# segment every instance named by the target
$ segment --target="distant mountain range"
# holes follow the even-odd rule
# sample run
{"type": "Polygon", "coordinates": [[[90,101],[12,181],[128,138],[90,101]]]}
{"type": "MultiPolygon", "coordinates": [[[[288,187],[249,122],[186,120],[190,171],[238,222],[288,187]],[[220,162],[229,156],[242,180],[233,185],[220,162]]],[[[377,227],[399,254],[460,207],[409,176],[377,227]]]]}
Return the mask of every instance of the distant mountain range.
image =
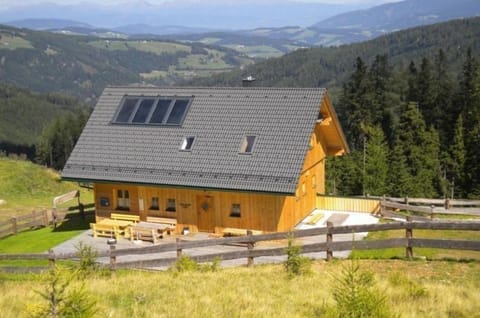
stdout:
{"type": "Polygon", "coordinates": [[[352,5],[312,3],[289,0],[254,0],[232,1],[228,0],[218,1],[166,1],[160,4],[153,4],[146,1],[119,1],[114,4],[100,1],[95,4],[91,2],[77,2],[73,4],[56,4],[46,1],[42,3],[33,5],[25,5],[20,1],[15,6],[12,2],[8,7],[0,9],[0,23],[26,28],[26,25],[19,25],[14,21],[29,19],[62,19],[78,21],[101,28],[113,29],[127,25],[151,25],[153,30],[160,26],[178,26],[203,29],[220,30],[249,29],[259,27],[280,27],[286,25],[294,25],[307,26],[337,14],[368,7],[368,5],[352,5]]]}
{"type": "MultiPolygon", "coordinates": [[[[109,38],[140,38],[144,39],[161,38],[186,41],[195,41],[207,44],[217,44],[235,49],[251,42],[250,37],[264,38],[266,42],[274,41],[284,41],[282,48],[277,48],[280,54],[305,46],[333,46],[364,41],[391,32],[412,27],[480,15],[480,0],[406,0],[398,2],[385,4],[365,9],[346,12],[332,16],[336,12],[352,7],[318,4],[298,4],[294,5],[290,2],[283,2],[273,7],[266,1],[253,8],[249,1],[245,5],[229,6],[221,6],[210,12],[207,6],[198,7],[194,17],[189,16],[193,7],[175,6],[159,12],[151,12],[145,15],[143,19],[144,23],[127,24],[108,28],[101,28],[82,22],[71,20],[49,19],[30,19],[11,21],[6,24],[36,30],[47,30],[68,34],[78,34],[109,38]],[[319,20],[325,15],[326,18],[307,27],[297,26],[275,26],[274,19],[284,18],[284,23],[295,22],[294,17],[306,13],[304,21],[311,21],[315,15],[319,20]],[[209,27],[193,27],[189,25],[212,14],[209,27]],[[218,29],[226,18],[232,23],[228,26],[239,25],[239,30],[218,29]],[[253,23],[249,21],[259,21],[263,24],[271,23],[271,27],[247,28],[253,23]],[[149,23],[155,13],[163,24],[149,23]],[[251,18],[246,19],[244,13],[250,7],[251,18]],[[289,12],[290,18],[284,17],[284,12],[289,12]],[[164,24],[176,21],[184,24],[164,24]],[[163,16],[168,12],[172,14],[168,17],[163,16]],[[232,12],[234,7],[238,12],[232,12]]],[[[130,13],[131,17],[121,20],[126,22],[133,21],[135,15],[145,9],[144,4],[130,13]]],[[[65,6],[66,14],[62,15],[68,17],[71,6],[65,6]]],[[[112,14],[121,9],[111,8],[112,14]]],[[[101,14],[101,11],[91,13],[95,16],[101,14]]],[[[82,18],[81,12],[75,17],[82,18]]],[[[88,21],[96,21],[91,16],[88,21]]],[[[262,56],[255,53],[252,57],[262,56]]],[[[151,11],[156,7],[150,7],[151,11]]]]}

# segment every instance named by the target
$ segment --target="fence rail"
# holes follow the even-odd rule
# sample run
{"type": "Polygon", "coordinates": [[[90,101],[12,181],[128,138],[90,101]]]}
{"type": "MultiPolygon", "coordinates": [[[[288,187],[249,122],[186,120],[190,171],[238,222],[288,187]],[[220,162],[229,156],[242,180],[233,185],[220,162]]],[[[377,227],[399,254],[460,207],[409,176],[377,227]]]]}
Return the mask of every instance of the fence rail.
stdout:
{"type": "MultiPolygon", "coordinates": [[[[380,214],[384,216],[390,216],[404,218],[406,217],[395,212],[400,211],[407,211],[414,212],[425,215],[426,214],[430,219],[434,219],[438,214],[447,215],[463,215],[480,217],[480,201],[476,200],[451,200],[447,199],[443,200],[439,199],[405,198],[398,198],[378,197],[376,198],[381,198],[380,205],[380,214]]],[[[426,218],[417,216],[413,219],[420,220],[426,220],[426,218]]]]}
{"type": "MultiPolygon", "coordinates": [[[[184,252],[195,248],[244,243],[246,248],[233,251],[196,255],[189,256],[194,260],[200,262],[208,262],[216,259],[227,260],[247,258],[247,266],[252,266],[255,258],[270,256],[281,256],[286,254],[285,246],[277,247],[271,247],[255,248],[255,244],[260,242],[285,240],[290,236],[297,238],[322,235],[326,236],[325,242],[302,245],[302,253],[326,252],[326,259],[330,260],[335,252],[356,249],[366,249],[405,248],[406,257],[410,259],[413,255],[413,248],[427,247],[433,248],[480,251],[480,241],[474,240],[453,240],[413,238],[413,230],[421,229],[434,230],[447,230],[480,231],[480,222],[469,221],[443,222],[394,222],[379,224],[340,226],[336,227],[330,222],[326,228],[321,228],[256,235],[252,235],[250,230],[246,236],[221,238],[198,241],[183,241],[177,237],[176,242],[141,248],[134,248],[117,250],[114,244],[109,250],[96,256],[109,259],[108,267],[113,271],[119,268],[137,268],[169,266],[176,262],[184,252]],[[345,241],[334,241],[334,235],[339,234],[383,231],[405,229],[405,237],[379,240],[345,241]],[[129,255],[151,255],[151,259],[128,261],[121,261],[121,257],[129,255]],[[176,251],[176,257],[170,254],[162,256],[156,254],[176,251]]],[[[56,260],[74,259],[78,260],[77,253],[62,254],[56,254],[51,251],[49,253],[27,254],[0,254],[0,260],[37,259],[49,260],[50,264],[54,264],[56,260]]]]}
{"type": "Polygon", "coordinates": [[[34,210],[30,213],[18,216],[11,217],[8,221],[0,222],[0,238],[11,235],[15,235],[26,230],[39,227],[46,227],[56,223],[62,222],[67,215],[73,215],[77,214],[80,216],[85,216],[85,209],[93,207],[93,204],[84,205],[80,203],[80,205],[68,208],[58,209],[56,211],[44,209],[38,211],[34,210]]]}

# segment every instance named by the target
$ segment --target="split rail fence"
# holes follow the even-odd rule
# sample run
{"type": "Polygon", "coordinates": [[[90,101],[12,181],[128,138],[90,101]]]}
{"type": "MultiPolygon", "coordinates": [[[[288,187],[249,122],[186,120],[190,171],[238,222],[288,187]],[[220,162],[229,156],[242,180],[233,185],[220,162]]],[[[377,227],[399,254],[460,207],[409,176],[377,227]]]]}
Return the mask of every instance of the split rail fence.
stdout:
{"type": "Polygon", "coordinates": [[[432,219],[436,218],[438,215],[449,216],[449,215],[457,217],[460,215],[480,217],[480,200],[461,200],[439,199],[405,198],[392,198],[382,197],[380,203],[380,214],[384,216],[399,216],[395,212],[399,210],[413,212],[421,216],[412,216],[413,219],[418,220],[425,220],[425,216],[422,219],[421,215],[426,216],[432,219]]]}
{"type": "MultiPolygon", "coordinates": [[[[30,213],[12,217],[8,220],[0,223],[0,238],[11,235],[15,235],[23,231],[51,225],[62,222],[67,216],[71,217],[78,216],[82,217],[85,216],[85,209],[93,208],[93,204],[84,205],[80,204],[81,205],[68,208],[58,209],[54,212],[54,210],[40,209],[42,210],[34,210],[30,213]]],[[[89,211],[88,213],[93,213],[93,211],[89,211]]]]}
{"type": "MultiPolygon", "coordinates": [[[[405,254],[407,258],[413,258],[413,248],[433,248],[476,251],[480,251],[480,240],[450,240],[414,238],[413,231],[418,229],[443,230],[480,231],[480,222],[465,221],[449,222],[409,222],[394,222],[379,224],[343,226],[334,227],[332,223],[328,223],[328,227],[257,235],[252,235],[250,230],[248,236],[231,237],[193,241],[183,241],[177,237],[176,242],[141,248],[116,249],[115,245],[111,245],[109,251],[99,253],[97,257],[104,258],[103,265],[114,271],[118,268],[151,268],[171,266],[185,253],[190,249],[222,245],[245,244],[245,248],[233,251],[205,254],[191,255],[190,258],[198,262],[209,262],[218,259],[223,261],[237,259],[246,259],[246,266],[253,266],[255,258],[260,257],[286,255],[286,247],[260,248],[255,248],[256,243],[266,241],[283,241],[290,236],[297,238],[325,235],[325,242],[306,244],[302,245],[302,253],[326,252],[326,260],[332,259],[335,252],[340,251],[393,248],[405,248],[405,254]],[[381,231],[387,230],[405,230],[405,237],[380,240],[343,241],[334,241],[334,235],[381,231]],[[121,259],[127,256],[137,256],[149,256],[149,259],[127,261],[121,259]],[[161,255],[165,253],[170,256],[161,255]]],[[[74,259],[79,259],[77,254],[56,254],[51,250],[49,253],[33,254],[0,254],[0,260],[25,259],[39,259],[48,260],[52,266],[57,260],[74,259]]]]}

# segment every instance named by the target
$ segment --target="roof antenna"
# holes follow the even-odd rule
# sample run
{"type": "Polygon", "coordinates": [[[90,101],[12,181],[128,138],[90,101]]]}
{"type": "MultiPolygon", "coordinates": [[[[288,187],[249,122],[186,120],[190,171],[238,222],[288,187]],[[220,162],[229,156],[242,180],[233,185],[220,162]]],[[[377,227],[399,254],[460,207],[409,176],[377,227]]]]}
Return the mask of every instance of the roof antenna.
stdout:
{"type": "Polygon", "coordinates": [[[242,79],[242,87],[250,87],[254,86],[254,83],[256,79],[252,76],[251,75],[247,76],[248,77],[242,79]]]}

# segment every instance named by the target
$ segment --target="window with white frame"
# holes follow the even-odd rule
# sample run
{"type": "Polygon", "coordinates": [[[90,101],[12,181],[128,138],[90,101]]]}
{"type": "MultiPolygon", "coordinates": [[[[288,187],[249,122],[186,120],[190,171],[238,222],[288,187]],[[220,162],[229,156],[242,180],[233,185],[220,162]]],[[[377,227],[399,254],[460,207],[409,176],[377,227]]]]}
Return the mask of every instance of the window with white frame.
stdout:
{"type": "Polygon", "coordinates": [[[129,210],[130,208],[130,203],[129,192],[128,190],[118,189],[117,192],[117,209],[122,210],[129,210]]]}

